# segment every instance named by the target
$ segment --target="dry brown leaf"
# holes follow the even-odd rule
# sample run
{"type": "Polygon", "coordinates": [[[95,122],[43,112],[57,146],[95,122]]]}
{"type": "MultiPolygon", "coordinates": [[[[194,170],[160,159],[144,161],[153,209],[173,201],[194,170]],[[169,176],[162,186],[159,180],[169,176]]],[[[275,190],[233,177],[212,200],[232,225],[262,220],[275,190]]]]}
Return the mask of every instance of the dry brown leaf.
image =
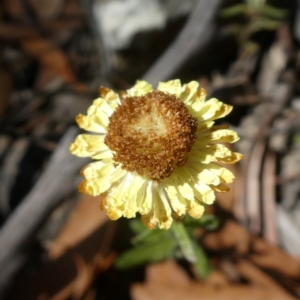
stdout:
{"type": "Polygon", "coordinates": [[[279,248],[268,244],[258,237],[252,235],[242,227],[233,221],[227,221],[220,231],[216,232],[207,233],[202,241],[207,248],[217,251],[222,251],[230,249],[234,249],[238,255],[249,255],[251,261],[258,265],[262,268],[273,271],[280,274],[291,278],[298,279],[300,278],[300,260],[291,256],[279,248]]]}
{"type": "MultiPolygon", "coordinates": [[[[159,282],[153,277],[146,276],[146,284],[136,284],[132,286],[131,293],[133,300],[169,300],[167,299],[178,300],[186,299],[193,300],[230,300],[234,299],[253,300],[253,299],[260,300],[270,299],[275,300],[290,300],[294,299],[273,280],[250,263],[242,260],[238,265],[239,270],[244,277],[250,281],[250,284],[228,284],[224,281],[220,284],[215,285],[210,282],[203,283],[201,282],[191,282],[186,285],[175,283],[161,281],[159,282]]],[[[162,266],[152,265],[148,268],[152,268],[150,272],[158,274],[162,266]]]]}
{"type": "Polygon", "coordinates": [[[111,223],[107,224],[107,218],[106,214],[100,212],[98,205],[99,201],[93,197],[82,195],[77,206],[71,214],[65,226],[58,237],[49,248],[50,254],[52,259],[33,274],[21,279],[15,283],[15,288],[11,290],[10,299],[39,299],[51,299],[54,295],[58,297],[57,299],[66,299],[72,295],[77,293],[81,295],[87,290],[91,282],[92,274],[96,274],[108,268],[112,263],[115,258],[113,254],[107,255],[114,233],[115,223],[111,223]],[[87,263],[78,264],[78,259],[74,261],[74,257],[80,257],[80,260],[87,263]],[[77,288],[77,280],[80,287],[78,287],[79,291],[75,292],[77,288]]]}
{"type": "Polygon", "coordinates": [[[5,112],[8,102],[8,100],[13,88],[13,82],[11,77],[9,73],[4,69],[0,69],[0,116],[2,116],[5,112]]]}
{"type": "Polygon", "coordinates": [[[98,228],[104,224],[108,219],[106,214],[100,211],[99,206],[99,201],[97,198],[87,195],[82,195],[75,209],[74,209],[67,222],[61,231],[59,235],[51,244],[49,248],[49,255],[53,260],[58,258],[64,254],[67,250],[72,248],[76,245],[82,241],[98,228]]]}
{"type": "Polygon", "coordinates": [[[280,273],[291,278],[300,279],[300,260],[293,257],[279,248],[268,244],[262,240],[258,238],[252,237],[252,247],[254,254],[250,254],[251,260],[262,268],[272,270],[280,273]]]}
{"type": "Polygon", "coordinates": [[[50,0],[52,1],[46,0],[29,0],[29,4],[32,8],[39,19],[52,19],[58,17],[58,16],[61,12],[64,6],[65,2],[65,0],[50,0]]]}
{"type": "Polygon", "coordinates": [[[96,295],[91,286],[99,272],[107,270],[112,264],[115,260],[116,256],[115,254],[111,254],[105,257],[99,252],[93,259],[90,263],[86,263],[84,259],[80,256],[76,255],[75,257],[75,261],[77,268],[77,275],[73,282],[72,282],[66,286],[60,291],[58,293],[51,297],[51,300],[63,300],[71,298],[71,299],[76,300],[84,299],[85,294],[89,298],[94,299],[96,295]]]}
{"type": "Polygon", "coordinates": [[[3,3],[4,9],[11,19],[20,21],[21,20],[23,21],[28,19],[24,13],[23,7],[21,1],[19,0],[3,0],[3,3]]]}
{"type": "Polygon", "coordinates": [[[1,40],[10,41],[18,41],[23,39],[34,38],[38,36],[38,31],[33,28],[27,25],[19,26],[12,23],[5,23],[1,22],[0,25],[0,38],[1,40]]]}
{"type": "Polygon", "coordinates": [[[63,52],[54,45],[54,44],[47,40],[42,38],[32,38],[21,42],[21,47],[27,52],[37,59],[40,63],[42,69],[47,69],[48,72],[52,72],[55,75],[60,77],[67,83],[75,83],[75,77],[70,66],[67,58],[63,52]]]}
{"type": "Polygon", "coordinates": [[[203,240],[204,244],[207,248],[212,249],[216,251],[220,251],[226,249],[234,248],[238,254],[242,255],[246,254],[249,250],[250,242],[250,236],[248,232],[244,228],[240,226],[236,223],[232,221],[227,221],[221,229],[217,232],[210,232],[206,234],[203,240]]]}
{"type": "Polygon", "coordinates": [[[154,283],[165,285],[174,285],[187,286],[190,284],[191,280],[185,271],[173,260],[170,260],[159,263],[153,264],[147,267],[146,272],[146,279],[154,283]]]}
{"type": "Polygon", "coordinates": [[[63,9],[62,13],[64,16],[73,17],[80,17],[84,16],[84,11],[82,6],[79,0],[67,0],[63,9]]]}

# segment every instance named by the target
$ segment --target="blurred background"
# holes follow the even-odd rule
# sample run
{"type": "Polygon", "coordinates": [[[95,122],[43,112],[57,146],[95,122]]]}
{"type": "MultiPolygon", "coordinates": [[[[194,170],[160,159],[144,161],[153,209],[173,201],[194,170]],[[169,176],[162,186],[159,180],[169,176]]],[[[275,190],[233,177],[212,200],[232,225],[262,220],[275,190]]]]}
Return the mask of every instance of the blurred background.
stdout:
{"type": "Polygon", "coordinates": [[[0,277],[0,297],[4,299],[73,299],[77,300],[112,299],[156,300],[177,299],[300,299],[300,90],[299,81],[300,59],[300,1],[294,0],[97,0],[1,0],[0,5],[0,277]],[[131,221],[122,219],[112,223],[98,207],[99,199],[79,194],[76,187],[80,181],[79,170],[90,161],[71,156],[67,148],[79,132],[73,118],[79,113],[84,113],[98,95],[98,88],[103,85],[117,91],[130,88],[137,79],[144,79],[156,86],[159,81],[180,78],[183,84],[196,79],[209,95],[234,106],[234,110],[224,121],[237,131],[242,139],[232,148],[244,154],[244,160],[237,166],[231,165],[229,169],[237,175],[229,193],[217,195],[217,201],[200,221],[184,220],[198,248],[198,263],[191,264],[183,259],[178,245],[170,231],[147,231],[138,220],[131,221]]]}

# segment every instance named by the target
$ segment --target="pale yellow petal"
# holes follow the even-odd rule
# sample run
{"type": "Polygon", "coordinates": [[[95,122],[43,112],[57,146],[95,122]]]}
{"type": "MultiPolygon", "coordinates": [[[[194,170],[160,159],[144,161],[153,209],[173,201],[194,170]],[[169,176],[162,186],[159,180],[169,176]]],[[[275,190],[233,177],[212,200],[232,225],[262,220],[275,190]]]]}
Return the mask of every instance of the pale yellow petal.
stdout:
{"type": "Polygon", "coordinates": [[[110,176],[112,172],[114,172],[115,167],[113,165],[113,161],[108,159],[109,160],[104,160],[91,163],[83,168],[80,173],[83,176],[87,179],[93,179],[101,177],[106,177],[110,176]]]}
{"type": "Polygon", "coordinates": [[[127,90],[127,96],[132,96],[130,97],[137,96],[142,96],[147,94],[148,93],[153,91],[152,85],[146,81],[140,80],[141,81],[137,81],[135,85],[130,89],[127,90]]]}
{"type": "Polygon", "coordinates": [[[221,144],[217,144],[215,145],[211,145],[201,149],[201,151],[205,152],[205,153],[213,155],[216,162],[219,162],[228,164],[232,164],[237,162],[243,158],[243,155],[239,153],[230,151],[228,148],[221,144]]]}
{"type": "Polygon", "coordinates": [[[196,219],[199,219],[203,214],[205,209],[203,205],[201,204],[195,199],[196,200],[190,201],[187,204],[187,211],[190,216],[196,219]]]}
{"type": "Polygon", "coordinates": [[[193,190],[190,185],[190,180],[191,180],[190,176],[185,169],[185,168],[181,167],[183,168],[178,168],[171,176],[164,181],[165,185],[175,185],[178,191],[185,199],[192,200],[194,199],[194,195],[193,190]]]}
{"type": "Polygon", "coordinates": [[[196,116],[199,122],[213,120],[223,117],[230,113],[232,109],[232,106],[223,103],[218,100],[218,99],[213,98],[203,103],[205,104],[201,105],[203,106],[197,107],[193,105],[194,110],[197,112],[195,116],[196,116]]]}
{"type": "Polygon", "coordinates": [[[197,81],[192,81],[188,83],[183,85],[181,91],[181,93],[179,97],[186,105],[192,104],[196,99],[197,97],[197,95],[199,84],[197,81]]]}
{"type": "Polygon", "coordinates": [[[123,169],[122,169],[120,165],[119,164],[116,168],[115,166],[115,170],[110,174],[110,178],[109,179],[110,183],[113,183],[119,180],[127,174],[127,171],[123,169]]]}
{"type": "Polygon", "coordinates": [[[214,160],[214,155],[211,153],[201,152],[201,147],[199,151],[199,149],[194,148],[190,153],[190,156],[193,160],[203,164],[208,164],[214,160]]]}
{"type": "Polygon", "coordinates": [[[197,132],[202,131],[209,129],[213,126],[215,122],[213,121],[208,121],[204,122],[198,122],[197,132]]]}
{"type": "Polygon", "coordinates": [[[158,194],[159,192],[159,197],[157,197],[155,203],[154,201],[154,205],[155,217],[156,215],[158,225],[160,229],[165,229],[165,230],[170,228],[173,220],[172,217],[171,213],[172,213],[170,205],[162,189],[159,189],[158,194]]]}
{"type": "Polygon", "coordinates": [[[99,124],[105,128],[108,126],[109,122],[109,117],[113,114],[114,110],[109,103],[105,100],[101,98],[97,98],[99,99],[94,100],[93,105],[91,105],[88,109],[88,116],[90,117],[94,117],[99,123],[99,124]]]}
{"type": "Polygon", "coordinates": [[[125,200],[124,207],[124,211],[123,216],[127,218],[132,218],[136,216],[136,214],[140,209],[139,204],[141,193],[141,189],[144,188],[145,179],[144,179],[140,176],[138,176],[132,175],[131,182],[128,182],[128,184],[125,191],[124,192],[124,202],[125,200]]]}
{"type": "Polygon", "coordinates": [[[81,182],[78,187],[79,192],[87,194],[94,196],[97,196],[108,190],[111,186],[111,185],[108,179],[104,177],[100,177],[102,178],[98,178],[87,180],[86,179],[81,182]]]}
{"type": "Polygon", "coordinates": [[[123,197],[125,189],[128,184],[128,172],[117,185],[116,183],[112,188],[111,188],[106,197],[106,208],[108,216],[110,219],[115,220],[123,216],[124,210],[124,197],[123,197]]]}
{"type": "Polygon", "coordinates": [[[76,116],[75,119],[79,127],[87,131],[105,134],[106,132],[106,128],[103,126],[101,124],[100,119],[99,121],[96,115],[91,116],[87,116],[82,114],[80,114],[76,116]]]}
{"type": "Polygon", "coordinates": [[[142,221],[146,227],[152,230],[156,229],[157,221],[155,217],[154,210],[152,209],[149,213],[142,215],[141,218],[142,221]]]}
{"type": "Polygon", "coordinates": [[[239,140],[239,138],[236,132],[232,130],[226,129],[219,129],[215,130],[215,126],[207,130],[200,133],[198,133],[198,139],[195,144],[196,145],[203,144],[201,145],[211,142],[217,143],[218,142],[226,142],[233,143],[239,140]]]}
{"type": "MultiPolygon", "coordinates": [[[[197,95],[196,98],[192,103],[188,104],[192,109],[194,113],[193,116],[197,117],[198,113],[203,107],[205,103],[206,97],[207,96],[206,91],[206,90],[202,88],[197,91],[197,95]]],[[[199,121],[201,121],[200,119],[199,121]]]]}
{"type": "Polygon", "coordinates": [[[116,108],[118,104],[122,103],[120,101],[119,95],[112,90],[108,88],[101,86],[99,89],[100,94],[102,98],[106,100],[112,107],[116,108]]]}
{"type": "Polygon", "coordinates": [[[109,149],[104,142],[105,136],[98,135],[94,135],[82,134],[77,136],[76,140],[71,144],[69,149],[71,153],[80,157],[88,157],[93,156],[102,152],[109,151],[109,149]]]}
{"type": "Polygon", "coordinates": [[[157,89],[158,90],[167,93],[175,95],[176,97],[180,97],[182,90],[181,83],[179,79],[174,79],[176,80],[171,80],[167,82],[159,82],[157,89]]]}
{"type": "Polygon", "coordinates": [[[164,187],[168,196],[169,200],[170,203],[173,210],[178,216],[182,216],[185,214],[186,210],[186,201],[177,190],[174,185],[165,185],[164,187]]]}
{"type": "Polygon", "coordinates": [[[215,200],[215,194],[209,185],[201,181],[197,181],[199,182],[193,185],[195,197],[203,202],[207,204],[212,204],[215,200]]]}
{"type": "Polygon", "coordinates": [[[139,206],[140,210],[139,211],[141,215],[144,215],[149,214],[153,206],[152,201],[153,203],[153,198],[152,191],[154,183],[152,181],[148,181],[146,182],[145,183],[145,188],[141,191],[143,192],[140,197],[139,206]]]}
{"type": "Polygon", "coordinates": [[[216,192],[222,193],[230,191],[230,188],[226,185],[223,183],[221,183],[217,186],[211,186],[212,189],[216,192]]]}
{"type": "Polygon", "coordinates": [[[197,177],[197,181],[202,181],[209,185],[217,185],[221,183],[220,177],[209,169],[208,165],[202,164],[197,161],[198,160],[194,160],[190,157],[186,166],[191,174],[192,177],[196,179],[197,177]]]}
{"type": "Polygon", "coordinates": [[[97,98],[99,99],[94,100],[93,104],[88,108],[87,115],[83,115],[81,114],[77,115],[75,119],[79,127],[88,131],[100,133],[106,133],[106,129],[109,122],[109,118],[112,114],[117,106],[117,102],[109,102],[102,98],[97,98]]]}
{"type": "Polygon", "coordinates": [[[212,172],[216,174],[220,178],[223,183],[229,183],[233,182],[233,181],[235,177],[233,173],[226,168],[223,167],[219,165],[214,163],[211,163],[206,166],[206,167],[212,172]]]}
{"type": "Polygon", "coordinates": [[[95,160],[100,160],[110,158],[114,157],[113,156],[113,154],[110,149],[107,149],[107,150],[100,153],[96,154],[90,157],[95,160]]]}
{"type": "Polygon", "coordinates": [[[79,184],[79,191],[94,196],[100,195],[110,189],[113,181],[110,181],[110,177],[117,171],[110,160],[106,160],[108,161],[102,160],[104,161],[100,161],[92,163],[82,169],[81,174],[86,178],[79,184]]]}
{"type": "Polygon", "coordinates": [[[146,226],[150,229],[155,229],[157,224],[158,225],[160,229],[165,229],[165,230],[170,228],[173,220],[171,214],[171,208],[169,203],[165,195],[163,190],[161,189],[154,188],[152,191],[153,195],[153,206],[151,210],[148,214],[142,215],[142,220],[145,225],[146,226]]]}

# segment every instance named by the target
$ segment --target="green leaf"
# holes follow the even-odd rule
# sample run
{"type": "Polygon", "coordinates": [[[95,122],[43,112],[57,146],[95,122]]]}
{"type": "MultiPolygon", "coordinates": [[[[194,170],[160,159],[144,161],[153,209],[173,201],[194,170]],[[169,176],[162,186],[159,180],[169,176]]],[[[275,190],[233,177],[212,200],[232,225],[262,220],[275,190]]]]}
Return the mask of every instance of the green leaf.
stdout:
{"type": "Polygon", "coordinates": [[[134,220],[130,220],[129,224],[131,229],[134,233],[139,234],[143,232],[148,230],[140,219],[132,219],[134,220]]]}
{"type": "Polygon", "coordinates": [[[220,224],[219,219],[214,215],[204,215],[199,219],[195,219],[189,216],[186,216],[183,221],[186,226],[194,228],[204,228],[210,230],[214,230],[218,228],[220,224]]]}
{"type": "Polygon", "coordinates": [[[265,5],[262,12],[267,17],[277,19],[283,20],[287,18],[288,14],[289,14],[287,10],[281,9],[276,8],[270,5],[265,5]]]}
{"type": "Polygon", "coordinates": [[[281,22],[272,20],[265,18],[261,18],[252,22],[247,25],[247,29],[250,35],[261,30],[275,30],[283,23],[281,22]]]}
{"type": "Polygon", "coordinates": [[[292,139],[294,144],[296,144],[298,147],[300,144],[300,133],[295,133],[297,134],[294,134],[292,139]]]}
{"type": "Polygon", "coordinates": [[[183,223],[181,222],[174,221],[171,228],[172,230],[184,257],[186,260],[192,263],[196,261],[197,259],[193,248],[192,241],[183,223]]]}
{"type": "Polygon", "coordinates": [[[115,266],[120,269],[125,269],[130,268],[149,262],[155,262],[173,257],[177,246],[176,240],[172,237],[161,239],[159,243],[153,244],[144,244],[131,249],[119,256],[115,263],[115,266]]]}
{"type": "Polygon", "coordinates": [[[246,41],[243,46],[243,50],[248,53],[254,53],[258,52],[260,48],[259,44],[256,43],[251,41],[246,41]]]}
{"type": "Polygon", "coordinates": [[[253,11],[260,12],[264,6],[266,2],[266,0],[246,0],[247,6],[253,10],[253,11]]]}
{"type": "Polygon", "coordinates": [[[193,265],[198,276],[203,279],[207,278],[212,269],[212,268],[208,259],[202,247],[199,246],[194,240],[193,243],[194,252],[196,256],[197,260],[193,265]]]}
{"type": "Polygon", "coordinates": [[[240,4],[227,8],[223,9],[220,14],[222,18],[223,17],[226,18],[244,14],[247,12],[247,5],[245,4],[240,4]]]}
{"type": "Polygon", "coordinates": [[[148,229],[147,231],[135,237],[133,240],[135,244],[140,243],[147,243],[147,244],[151,243],[155,243],[159,242],[163,239],[166,238],[173,237],[170,231],[158,230],[150,230],[148,229]]]}

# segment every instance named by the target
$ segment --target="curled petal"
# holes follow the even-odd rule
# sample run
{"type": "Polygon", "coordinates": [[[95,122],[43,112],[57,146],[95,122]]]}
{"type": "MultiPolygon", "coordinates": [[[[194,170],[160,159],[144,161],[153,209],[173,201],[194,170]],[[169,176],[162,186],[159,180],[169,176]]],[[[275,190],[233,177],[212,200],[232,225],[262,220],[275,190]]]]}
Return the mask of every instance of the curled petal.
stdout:
{"type": "Polygon", "coordinates": [[[187,105],[189,105],[196,101],[196,98],[198,102],[199,100],[197,99],[198,93],[199,83],[196,81],[192,81],[187,84],[184,84],[182,87],[180,96],[179,96],[182,101],[187,105]]]}
{"type": "Polygon", "coordinates": [[[79,127],[88,131],[99,133],[106,133],[106,129],[109,122],[109,118],[113,113],[118,104],[116,101],[114,103],[113,101],[109,102],[102,98],[97,98],[99,99],[94,100],[93,104],[88,108],[88,114],[86,115],[79,114],[75,119],[79,127]]]}
{"type": "Polygon", "coordinates": [[[115,105],[120,104],[120,100],[119,95],[112,90],[108,88],[101,86],[99,89],[100,94],[103,99],[110,102],[110,104],[114,106],[115,105]]]}
{"type": "Polygon", "coordinates": [[[112,187],[112,184],[116,181],[121,179],[127,173],[119,167],[114,167],[112,160],[108,159],[109,160],[104,160],[92,163],[82,169],[81,174],[86,178],[79,184],[79,191],[83,193],[89,194],[93,196],[99,195],[105,192],[112,187]]]}
{"type": "Polygon", "coordinates": [[[187,211],[190,216],[194,218],[199,219],[203,214],[205,209],[203,205],[201,204],[195,199],[196,200],[187,202],[187,211]]]}
{"type": "Polygon", "coordinates": [[[196,141],[195,145],[201,145],[213,142],[215,143],[222,142],[226,142],[233,143],[239,140],[239,137],[235,131],[227,129],[220,129],[214,130],[217,128],[213,128],[217,126],[215,126],[210,129],[206,130],[205,132],[201,133],[198,134],[198,141],[196,141]]]}
{"type": "Polygon", "coordinates": [[[104,134],[106,133],[106,129],[105,128],[101,123],[101,121],[96,117],[98,116],[87,116],[82,114],[78,114],[75,119],[79,127],[88,131],[93,132],[104,134]]]}
{"type": "Polygon", "coordinates": [[[201,181],[198,182],[198,183],[193,186],[194,190],[195,197],[201,201],[209,205],[213,203],[214,203],[215,199],[216,198],[214,193],[210,186],[205,183],[201,181]]]}
{"type": "Polygon", "coordinates": [[[168,93],[172,94],[179,98],[181,94],[182,90],[181,83],[179,79],[174,79],[176,80],[171,80],[167,82],[159,82],[157,90],[168,93]]]}
{"type": "Polygon", "coordinates": [[[214,120],[225,116],[231,112],[232,108],[232,106],[225,104],[214,98],[213,98],[205,102],[204,102],[204,103],[201,107],[197,107],[193,106],[196,112],[197,111],[196,115],[197,119],[201,122],[205,121],[214,120]]]}
{"type": "Polygon", "coordinates": [[[104,140],[105,136],[98,135],[94,135],[82,134],[77,136],[76,140],[70,146],[70,151],[71,153],[80,157],[88,157],[93,156],[102,152],[110,151],[109,150],[109,149],[104,142],[104,140]]]}
{"type": "Polygon", "coordinates": [[[186,201],[173,185],[166,185],[165,188],[169,201],[173,210],[178,216],[182,216],[185,214],[186,210],[186,201]]]}
{"type": "Polygon", "coordinates": [[[215,186],[211,186],[212,189],[216,192],[222,193],[230,191],[230,188],[226,185],[223,183],[218,184],[220,185],[215,186]]]}
{"type": "Polygon", "coordinates": [[[132,96],[130,97],[137,96],[142,96],[147,94],[148,93],[153,91],[152,85],[145,81],[141,80],[142,81],[137,81],[135,85],[132,88],[127,90],[127,92],[126,96],[132,96]]]}
{"type": "Polygon", "coordinates": [[[93,196],[97,196],[107,191],[111,186],[111,185],[108,179],[106,178],[94,178],[96,179],[86,180],[86,179],[81,182],[78,187],[79,192],[86,194],[92,195],[93,196]]]}
{"type": "Polygon", "coordinates": [[[214,144],[216,145],[211,145],[201,149],[201,151],[212,155],[214,157],[214,161],[222,163],[231,164],[235,163],[242,159],[243,157],[243,155],[237,152],[233,152],[228,149],[228,148],[221,144],[214,144]]]}
{"type": "Polygon", "coordinates": [[[232,183],[235,177],[233,173],[226,168],[223,167],[219,165],[214,163],[210,163],[207,167],[209,170],[217,175],[223,183],[232,183]]]}
{"type": "Polygon", "coordinates": [[[170,228],[172,223],[171,209],[169,204],[162,190],[153,189],[153,205],[151,210],[148,214],[144,215],[142,215],[142,220],[145,225],[146,226],[150,229],[155,229],[157,223],[160,229],[165,229],[165,230],[170,228]]]}

